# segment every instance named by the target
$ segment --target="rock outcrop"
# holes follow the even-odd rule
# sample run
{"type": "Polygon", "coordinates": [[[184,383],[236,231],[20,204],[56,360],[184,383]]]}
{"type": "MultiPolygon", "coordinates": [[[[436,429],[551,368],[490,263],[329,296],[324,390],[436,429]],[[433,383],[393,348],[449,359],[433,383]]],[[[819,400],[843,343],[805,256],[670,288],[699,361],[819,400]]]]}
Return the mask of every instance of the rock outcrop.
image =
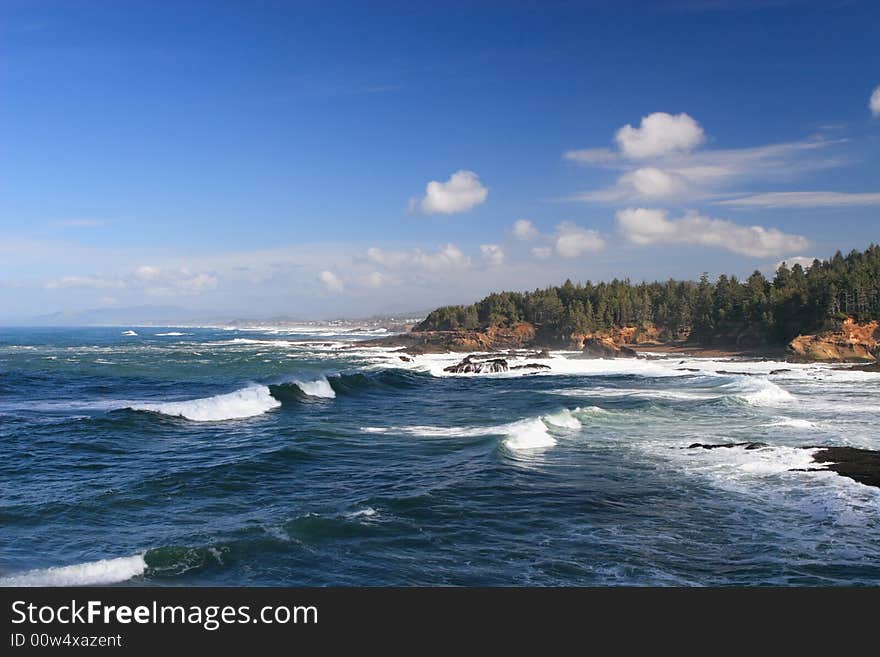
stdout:
{"type": "Polygon", "coordinates": [[[484,330],[414,331],[356,343],[358,347],[370,346],[397,347],[409,355],[415,355],[454,352],[480,352],[534,348],[535,329],[533,325],[523,322],[511,327],[490,327],[484,330]]]}
{"type": "Polygon", "coordinates": [[[609,337],[603,338],[591,337],[584,340],[582,348],[584,354],[592,358],[615,358],[622,357],[633,358],[637,357],[637,353],[631,348],[619,344],[609,337]]]}
{"type": "Polygon", "coordinates": [[[504,372],[511,370],[551,370],[550,366],[538,363],[528,363],[511,366],[505,358],[494,357],[489,355],[483,356],[471,354],[458,363],[444,368],[444,371],[457,374],[462,374],[471,373],[480,374],[504,372]]]}
{"type": "Polygon", "coordinates": [[[827,464],[824,469],[830,470],[868,486],[880,487],[880,451],[841,446],[824,448],[814,454],[813,458],[814,462],[827,464]]]}
{"type": "Polygon", "coordinates": [[[843,322],[839,331],[826,332],[815,335],[801,335],[790,342],[787,349],[789,356],[796,360],[835,362],[872,362],[880,359],[880,322],[876,321],[860,324],[850,318],[843,322]]]}
{"type": "Polygon", "coordinates": [[[503,358],[482,358],[470,354],[457,364],[445,367],[443,371],[458,374],[472,373],[479,374],[505,372],[509,370],[509,366],[507,360],[503,358]]]}

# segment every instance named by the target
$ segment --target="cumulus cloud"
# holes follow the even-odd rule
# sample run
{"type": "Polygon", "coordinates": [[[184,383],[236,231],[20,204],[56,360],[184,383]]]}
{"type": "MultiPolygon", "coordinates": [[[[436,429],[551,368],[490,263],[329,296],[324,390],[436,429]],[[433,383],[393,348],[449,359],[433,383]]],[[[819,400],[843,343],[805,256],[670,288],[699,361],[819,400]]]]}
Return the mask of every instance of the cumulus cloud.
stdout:
{"type": "Polygon", "coordinates": [[[496,244],[484,244],[479,247],[486,263],[493,266],[498,266],[504,263],[505,254],[502,248],[496,244]]]}
{"type": "Polygon", "coordinates": [[[431,181],[427,184],[425,194],[422,198],[411,198],[410,203],[411,210],[416,210],[423,214],[454,214],[468,211],[486,200],[489,190],[482,184],[478,175],[472,171],[460,170],[451,175],[447,182],[431,181]]]}
{"type": "Polygon", "coordinates": [[[695,150],[705,139],[705,133],[699,123],[687,114],[672,115],[657,111],[643,118],[638,128],[627,124],[616,132],[617,151],[601,148],[566,151],[564,158],[582,165],[607,168],[620,171],[616,183],[611,186],[575,194],[568,200],[619,204],[678,202],[716,198],[735,184],[749,180],[788,179],[799,174],[839,166],[847,162],[843,158],[829,156],[823,149],[847,141],[816,138],[737,149],[695,150]]]}
{"type": "Polygon", "coordinates": [[[374,263],[390,269],[409,268],[416,268],[434,272],[464,270],[471,266],[471,260],[454,244],[449,243],[441,247],[434,253],[425,252],[420,249],[414,249],[407,251],[390,251],[374,247],[367,250],[367,259],[374,263]]]}
{"type": "Polygon", "coordinates": [[[534,257],[541,259],[547,259],[551,257],[553,253],[553,248],[548,246],[542,246],[540,247],[535,247],[531,249],[531,252],[534,257]]]}
{"type": "Polygon", "coordinates": [[[780,208],[841,207],[880,205],[880,193],[848,193],[828,191],[804,191],[800,192],[781,192],[765,193],[718,201],[717,204],[744,207],[780,208]]]}
{"type": "Polygon", "coordinates": [[[341,278],[333,272],[328,270],[320,271],[319,278],[320,282],[323,283],[327,290],[331,292],[342,292],[345,287],[341,278]]]}
{"type": "Polygon", "coordinates": [[[640,245],[667,244],[687,244],[721,248],[737,253],[754,257],[768,257],[805,248],[809,243],[804,237],[758,226],[744,226],[722,219],[711,218],[692,212],[678,219],[669,219],[665,209],[629,208],[616,213],[617,229],[627,240],[640,245]]]}
{"type": "Polygon", "coordinates": [[[513,236],[517,239],[525,241],[533,240],[539,236],[539,231],[530,220],[520,219],[515,221],[512,230],[513,236]]]}
{"type": "Polygon", "coordinates": [[[704,141],[705,137],[704,131],[697,121],[685,113],[674,115],[663,112],[656,112],[642,118],[640,126],[636,128],[628,124],[620,128],[616,134],[615,140],[623,154],[628,158],[637,159],[666,155],[672,153],[690,151],[704,141]]]}
{"type": "Polygon", "coordinates": [[[872,115],[876,117],[880,117],[880,85],[874,89],[874,90],[870,98],[869,103],[869,107],[872,115]]]}
{"type": "Polygon", "coordinates": [[[596,230],[586,229],[570,222],[564,222],[558,226],[554,244],[556,252],[559,256],[566,258],[577,257],[589,252],[597,252],[603,250],[606,245],[604,240],[596,230]]]}

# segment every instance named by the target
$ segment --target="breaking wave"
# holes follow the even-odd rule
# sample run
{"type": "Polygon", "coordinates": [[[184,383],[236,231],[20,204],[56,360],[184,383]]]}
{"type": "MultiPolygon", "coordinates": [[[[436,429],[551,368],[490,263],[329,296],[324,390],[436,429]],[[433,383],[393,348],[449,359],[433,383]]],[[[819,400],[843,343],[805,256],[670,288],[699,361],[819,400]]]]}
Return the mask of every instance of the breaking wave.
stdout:
{"type": "Polygon", "coordinates": [[[272,396],[268,387],[260,385],[252,385],[233,392],[205,398],[182,401],[144,404],[131,406],[131,410],[152,412],[174,417],[180,417],[199,422],[211,422],[254,417],[281,406],[281,402],[272,396]]]}
{"type": "Polygon", "coordinates": [[[72,565],[33,570],[0,578],[0,587],[44,587],[67,586],[91,586],[112,584],[126,581],[134,577],[143,575],[147,568],[147,563],[144,558],[145,554],[141,553],[133,556],[101,560],[72,565]]]}
{"type": "Polygon", "coordinates": [[[427,437],[450,438],[461,438],[502,435],[506,437],[503,443],[510,450],[525,450],[552,447],[558,443],[551,432],[562,433],[580,430],[587,419],[608,412],[593,406],[571,410],[565,409],[538,417],[524,419],[502,425],[453,427],[443,427],[423,425],[380,427],[360,427],[361,432],[372,434],[402,434],[427,437]]]}

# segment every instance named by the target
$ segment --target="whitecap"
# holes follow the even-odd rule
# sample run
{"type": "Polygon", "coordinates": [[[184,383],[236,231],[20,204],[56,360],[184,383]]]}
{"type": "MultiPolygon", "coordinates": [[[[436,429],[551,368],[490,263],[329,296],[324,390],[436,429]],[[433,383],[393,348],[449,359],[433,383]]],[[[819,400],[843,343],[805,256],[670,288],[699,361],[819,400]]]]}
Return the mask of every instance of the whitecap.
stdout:
{"type": "Polygon", "coordinates": [[[252,385],[233,392],[205,398],[182,401],[143,404],[131,406],[132,410],[147,411],[203,422],[239,419],[256,416],[281,406],[281,402],[271,396],[268,386],[252,385]]]}
{"type": "Polygon", "coordinates": [[[540,419],[527,419],[506,425],[506,431],[507,437],[503,444],[508,448],[515,451],[541,449],[552,447],[556,445],[556,440],[550,434],[545,423],[540,419]]]}
{"type": "Polygon", "coordinates": [[[780,416],[775,421],[770,424],[770,426],[788,427],[802,429],[813,429],[818,428],[816,424],[805,419],[785,417],[786,416],[780,416]]]}
{"type": "Polygon", "coordinates": [[[104,585],[122,582],[143,574],[147,567],[143,553],[132,556],[101,560],[72,565],[33,570],[0,578],[0,587],[36,587],[89,586],[104,585]]]}
{"type": "Polygon", "coordinates": [[[309,381],[301,381],[297,380],[292,382],[305,394],[312,397],[331,399],[335,398],[336,394],[326,377],[321,377],[320,379],[309,381]]]}

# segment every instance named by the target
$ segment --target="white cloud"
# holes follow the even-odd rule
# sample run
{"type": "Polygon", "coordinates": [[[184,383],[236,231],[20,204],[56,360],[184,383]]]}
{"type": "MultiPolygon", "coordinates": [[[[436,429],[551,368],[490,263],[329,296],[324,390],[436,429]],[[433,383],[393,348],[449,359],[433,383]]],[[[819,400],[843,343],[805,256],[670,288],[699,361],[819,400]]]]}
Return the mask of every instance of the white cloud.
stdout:
{"type": "Polygon", "coordinates": [[[679,219],[669,219],[665,210],[640,208],[630,208],[617,212],[616,217],[619,232],[628,240],[640,245],[665,244],[688,244],[722,248],[733,252],[755,257],[767,257],[805,248],[809,243],[804,237],[758,226],[742,226],[726,220],[711,218],[692,212],[679,219]]]}
{"type": "Polygon", "coordinates": [[[328,291],[335,292],[341,292],[344,288],[343,282],[339,276],[328,270],[320,271],[319,280],[324,284],[328,291]]]}
{"type": "Polygon", "coordinates": [[[848,193],[828,191],[804,191],[802,192],[781,192],[765,193],[720,201],[716,204],[744,207],[778,208],[845,207],[880,205],[880,193],[848,193]]]}
{"type": "Polygon", "coordinates": [[[870,98],[869,105],[872,115],[876,117],[880,116],[880,85],[874,89],[874,90],[870,98]]]}
{"type": "Polygon", "coordinates": [[[533,240],[539,236],[539,231],[530,220],[520,219],[514,222],[512,231],[515,238],[520,240],[527,241],[533,240]]]}
{"type": "Polygon", "coordinates": [[[531,249],[532,255],[540,259],[546,259],[551,257],[553,252],[552,247],[546,246],[540,247],[535,247],[531,249]]]}
{"type": "Polygon", "coordinates": [[[376,289],[384,286],[388,281],[388,277],[377,271],[371,271],[362,277],[362,284],[367,287],[376,289]]]}
{"type": "Polygon", "coordinates": [[[656,112],[642,118],[640,126],[636,128],[628,124],[618,130],[615,139],[622,153],[628,158],[637,159],[666,155],[672,153],[690,151],[704,141],[705,137],[703,129],[693,118],[684,113],[673,115],[663,112],[656,112]]]}
{"type": "Polygon", "coordinates": [[[492,266],[498,266],[504,263],[505,254],[502,248],[496,244],[484,244],[479,247],[485,261],[492,266]]]}
{"type": "Polygon", "coordinates": [[[425,214],[453,214],[465,212],[484,202],[488,195],[488,190],[481,182],[478,175],[472,171],[460,170],[451,175],[448,181],[444,182],[432,181],[427,184],[425,195],[421,199],[415,198],[410,199],[410,208],[425,214]]]}
{"type": "Polygon", "coordinates": [[[65,276],[48,282],[44,285],[48,289],[80,288],[103,289],[123,288],[126,287],[125,281],[115,278],[107,278],[99,276],[65,276]]]}
{"type": "Polygon", "coordinates": [[[390,269],[396,269],[405,267],[422,269],[433,272],[452,271],[460,271],[471,267],[471,260],[454,244],[449,243],[441,247],[434,253],[425,252],[420,249],[414,249],[407,251],[389,251],[374,247],[367,250],[367,258],[374,263],[390,269]]]}
{"type": "Polygon", "coordinates": [[[829,140],[817,138],[738,149],[693,150],[706,139],[703,130],[696,121],[687,114],[671,115],[660,112],[644,117],[639,128],[627,124],[617,132],[618,153],[603,148],[568,151],[563,156],[580,164],[615,169],[622,172],[614,185],[573,195],[568,200],[602,203],[622,204],[693,201],[717,198],[721,192],[735,184],[750,180],[766,181],[772,178],[789,179],[803,173],[839,166],[847,162],[842,158],[829,156],[824,150],[847,140],[829,140]]]}
{"type": "Polygon", "coordinates": [[[145,265],[137,268],[129,274],[113,277],[91,276],[66,276],[47,282],[44,286],[49,289],[70,288],[101,289],[139,289],[149,296],[196,295],[218,287],[218,277],[210,272],[193,272],[185,267],[168,269],[164,270],[157,267],[145,265]]]}
{"type": "Polygon", "coordinates": [[[605,248],[605,241],[597,231],[583,228],[570,222],[564,222],[557,227],[557,234],[555,238],[555,249],[557,254],[565,258],[577,257],[585,253],[601,251],[605,248]]]}
{"type": "Polygon", "coordinates": [[[816,258],[803,256],[795,256],[786,258],[778,262],[774,266],[774,273],[782,264],[786,264],[789,269],[793,267],[795,264],[799,264],[804,270],[808,269],[816,258]]]}
{"type": "Polygon", "coordinates": [[[145,265],[137,268],[134,273],[135,277],[141,280],[155,280],[161,275],[161,271],[159,268],[147,265],[145,265]]]}

